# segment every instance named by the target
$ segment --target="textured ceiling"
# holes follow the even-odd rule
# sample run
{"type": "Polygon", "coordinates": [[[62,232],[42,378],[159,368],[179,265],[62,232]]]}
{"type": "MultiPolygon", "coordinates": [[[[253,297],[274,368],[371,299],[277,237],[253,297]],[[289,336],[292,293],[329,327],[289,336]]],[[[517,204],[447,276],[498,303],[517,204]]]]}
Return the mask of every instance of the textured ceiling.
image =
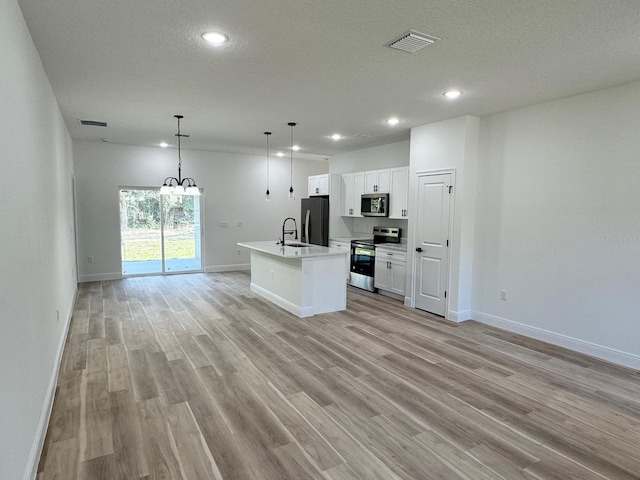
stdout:
{"type": "Polygon", "coordinates": [[[407,138],[410,127],[467,114],[478,116],[633,81],[640,80],[640,2],[633,0],[375,0],[262,0],[18,0],[73,139],[99,141],[102,136],[115,143],[153,146],[164,140],[174,144],[175,114],[183,114],[182,131],[192,136],[183,143],[184,148],[231,152],[264,153],[264,131],[270,129],[272,150],[289,151],[289,122],[299,122],[293,135],[303,150],[295,156],[325,156],[407,138]],[[387,48],[386,44],[411,28],[442,39],[412,54],[387,48]],[[199,36],[207,30],[219,30],[229,35],[231,42],[221,47],[210,47],[199,36]],[[455,101],[446,100],[441,93],[454,86],[465,93],[455,101]],[[78,119],[108,121],[108,128],[80,126],[78,119]],[[402,122],[390,128],[384,120],[395,114],[402,122]],[[336,142],[328,137],[336,131],[348,137],[336,142]]]}

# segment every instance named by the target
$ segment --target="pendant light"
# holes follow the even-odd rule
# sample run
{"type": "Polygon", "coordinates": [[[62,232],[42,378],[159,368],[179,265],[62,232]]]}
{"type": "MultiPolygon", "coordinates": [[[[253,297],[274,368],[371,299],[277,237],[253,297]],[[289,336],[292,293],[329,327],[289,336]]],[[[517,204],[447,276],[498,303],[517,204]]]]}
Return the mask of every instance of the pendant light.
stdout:
{"type": "Polygon", "coordinates": [[[181,154],[181,138],[191,136],[180,133],[180,121],[183,117],[183,115],[173,115],[177,120],[177,134],[174,135],[178,138],[178,177],[166,177],[160,190],[160,194],[165,195],[200,195],[200,192],[193,178],[188,177],[182,178],[181,175],[181,167],[182,163],[181,154]]]}
{"type": "Polygon", "coordinates": [[[268,202],[271,200],[269,186],[269,136],[270,136],[272,132],[263,132],[266,137],[266,158],[267,174],[266,178],[267,180],[267,184],[265,196],[265,201],[268,202]]]}
{"type": "Polygon", "coordinates": [[[290,179],[289,200],[295,200],[294,190],[292,184],[292,175],[293,153],[293,129],[296,125],[296,123],[291,122],[287,124],[291,127],[291,129],[290,162],[290,179]]]}

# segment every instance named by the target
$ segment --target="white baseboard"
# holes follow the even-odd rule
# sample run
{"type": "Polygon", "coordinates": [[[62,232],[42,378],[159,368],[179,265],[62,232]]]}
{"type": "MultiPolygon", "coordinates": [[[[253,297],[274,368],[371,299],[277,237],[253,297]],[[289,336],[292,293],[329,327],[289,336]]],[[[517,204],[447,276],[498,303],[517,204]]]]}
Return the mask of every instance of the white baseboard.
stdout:
{"type": "Polygon", "coordinates": [[[123,278],[121,272],[115,272],[113,273],[89,274],[83,275],[79,275],[78,280],[79,283],[84,283],[98,281],[118,280],[123,278]]]}
{"type": "MultiPolygon", "coordinates": [[[[122,272],[114,272],[112,273],[90,274],[81,275],[77,278],[79,283],[114,280],[118,280],[123,278],[122,272]]],[[[207,266],[204,268],[204,272],[209,273],[214,273],[232,271],[239,271],[250,270],[250,263],[245,264],[235,264],[215,266],[207,266]]]]}
{"type": "Polygon", "coordinates": [[[458,323],[461,322],[471,319],[471,311],[469,310],[462,311],[458,312],[457,311],[449,310],[446,317],[447,320],[453,321],[458,323]]]}
{"type": "Polygon", "coordinates": [[[398,300],[405,302],[404,301],[405,297],[399,294],[392,292],[380,289],[378,289],[378,293],[381,295],[398,300]]]}
{"type": "Polygon", "coordinates": [[[204,270],[207,273],[214,273],[232,271],[237,271],[250,270],[250,263],[245,264],[233,264],[229,265],[211,266],[206,266],[204,270]]]}
{"type": "Polygon", "coordinates": [[[471,319],[489,325],[549,343],[555,345],[566,348],[629,368],[640,370],[640,356],[608,347],[589,342],[550,331],[527,325],[500,317],[476,311],[471,311],[471,319]]]}
{"type": "Polygon", "coordinates": [[[51,376],[48,384],[45,398],[36,433],[29,457],[28,465],[28,469],[25,473],[24,480],[34,480],[36,479],[40,458],[46,437],[47,429],[51,416],[57,382],[64,348],[68,334],[75,304],[77,298],[78,288],[75,287],[70,308],[66,316],[66,322],[58,346],[51,376]]]}
{"type": "Polygon", "coordinates": [[[251,282],[250,287],[251,291],[265,298],[289,312],[302,318],[313,316],[315,312],[313,307],[300,307],[281,297],[251,282]]]}

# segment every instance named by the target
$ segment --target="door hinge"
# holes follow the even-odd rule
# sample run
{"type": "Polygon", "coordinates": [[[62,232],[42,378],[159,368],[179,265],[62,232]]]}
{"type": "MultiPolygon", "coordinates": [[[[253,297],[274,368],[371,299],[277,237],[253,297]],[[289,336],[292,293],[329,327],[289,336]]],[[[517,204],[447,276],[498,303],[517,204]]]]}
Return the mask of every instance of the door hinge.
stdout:
{"type": "Polygon", "coordinates": [[[448,193],[451,194],[453,186],[448,186],[448,193]]]}
{"type": "Polygon", "coordinates": [[[444,291],[444,298],[447,298],[447,291],[444,291]]]}

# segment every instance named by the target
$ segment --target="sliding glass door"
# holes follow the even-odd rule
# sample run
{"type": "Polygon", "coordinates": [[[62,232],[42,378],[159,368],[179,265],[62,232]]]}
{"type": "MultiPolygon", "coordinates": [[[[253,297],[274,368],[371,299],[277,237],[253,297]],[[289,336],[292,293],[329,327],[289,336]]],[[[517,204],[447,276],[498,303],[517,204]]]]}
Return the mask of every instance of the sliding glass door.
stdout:
{"type": "Polygon", "coordinates": [[[163,215],[162,215],[164,254],[164,265],[165,271],[170,273],[196,271],[202,271],[201,250],[200,205],[200,196],[185,195],[181,196],[161,195],[161,200],[163,215]]]}
{"type": "Polygon", "coordinates": [[[159,195],[159,189],[121,188],[120,194],[121,254],[123,276],[135,275],[195,272],[202,271],[201,242],[201,219],[200,196],[171,196],[159,195]]]}

